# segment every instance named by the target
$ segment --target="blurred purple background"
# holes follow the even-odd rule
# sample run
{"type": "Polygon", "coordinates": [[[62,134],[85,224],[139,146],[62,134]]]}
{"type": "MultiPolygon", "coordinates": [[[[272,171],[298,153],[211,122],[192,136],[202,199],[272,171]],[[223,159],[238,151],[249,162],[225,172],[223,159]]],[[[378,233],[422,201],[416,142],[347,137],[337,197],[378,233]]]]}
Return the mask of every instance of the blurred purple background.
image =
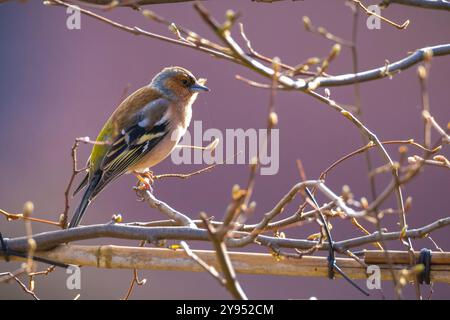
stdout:
{"type": "MultiPolygon", "coordinates": [[[[36,216],[56,221],[64,205],[63,193],[71,171],[70,148],[76,136],[94,137],[117,104],[128,83],[131,92],[147,83],[165,66],[180,65],[192,70],[198,77],[206,77],[212,92],[199,97],[194,107],[194,120],[203,120],[203,128],[265,128],[269,92],[249,87],[233,77],[238,74],[258,80],[264,80],[241,67],[192,50],[123,32],[85,16],[81,17],[81,30],[67,30],[65,8],[44,6],[37,0],[25,4],[7,3],[0,6],[0,34],[2,43],[0,53],[0,136],[1,154],[0,208],[19,213],[24,201],[34,201],[36,216]]],[[[361,146],[361,138],[357,129],[336,112],[302,93],[281,91],[276,98],[280,135],[280,171],[276,176],[257,176],[254,198],[258,208],[251,221],[256,221],[299,180],[295,160],[302,159],[308,178],[315,178],[335,160],[361,146]]],[[[351,38],[352,14],[343,1],[286,1],[274,4],[258,4],[247,0],[215,1],[206,1],[207,7],[220,19],[229,8],[241,12],[246,31],[256,50],[270,57],[278,56],[286,63],[297,64],[312,56],[326,57],[333,43],[303,30],[301,16],[308,15],[316,26],[321,25],[343,38],[351,38]]],[[[449,42],[450,19],[448,13],[393,5],[383,13],[399,23],[411,18],[409,29],[400,31],[386,24],[379,30],[367,30],[366,17],[360,14],[358,43],[360,70],[383,65],[385,60],[395,61],[417,48],[449,42]]],[[[382,140],[414,138],[422,142],[421,96],[415,67],[393,77],[361,85],[364,123],[382,140]]],[[[220,219],[230,199],[232,184],[245,185],[248,173],[246,165],[228,165],[188,180],[165,180],[156,182],[155,195],[195,219],[201,210],[220,219]]],[[[239,275],[240,282],[251,299],[303,299],[315,296],[321,299],[353,299],[364,298],[356,290],[342,280],[331,281],[326,279],[239,275]]],[[[149,299],[204,299],[229,298],[229,294],[206,273],[143,271],[139,274],[149,280],[146,285],[135,289],[132,298],[149,299]]],[[[125,294],[132,275],[130,271],[83,268],[82,273],[82,291],[68,291],[65,286],[66,273],[58,269],[47,278],[37,280],[37,295],[42,298],[70,299],[81,293],[81,299],[117,299],[125,294]]],[[[405,196],[413,196],[413,206],[407,217],[410,229],[449,215],[449,173],[442,169],[427,167],[424,174],[405,187],[405,196]]],[[[122,213],[125,222],[163,219],[160,213],[137,201],[131,187],[136,182],[132,176],[125,176],[109,187],[88,210],[82,223],[91,224],[107,222],[114,213],[122,213]]],[[[450,120],[449,57],[433,58],[428,86],[431,99],[432,113],[443,126],[450,120]]],[[[358,199],[369,194],[365,160],[360,156],[348,161],[329,175],[327,182],[338,193],[343,184],[348,184],[358,199]]],[[[210,38],[214,37],[189,4],[155,5],[148,8],[165,17],[210,38]]],[[[135,10],[118,9],[104,14],[122,23],[171,36],[166,28],[148,20],[135,10]]],[[[342,53],[328,71],[334,74],[352,72],[350,51],[343,49],[342,53]]],[[[332,229],[336,240],[358,236],[359,232],[347,221],[337,221],[332,229]]],[[[202,166],[189,165],[175,166],[169,158],[154,169],[156,173],[189,172],[202,166]]],[[[24,235],[24,228],[21,222],[7,222],[1,218],[0,231],[7,237],[24,235]]],[[[0,285],[0,299],[28,298],[15,283],[0,285]]],[[[342,103],[354,104],[353,87],[331,89],[333,98],[342,103]]],[[[433,239],[445,250],[449,250],[449,232],[447,228],[433,233],[433,239]]],[[[302,237],[317,232],[317,225],[311,224],[297,230],[288,230],[286,235],[302,237]]],[[[436,283],[433,298],[450,298],[450,286],[436,283]]],[[[90,146],[80,146],[80,166],[87,159],[90,146]]],[[[385,217],[384,225],[394,231],[397,217],[385,217]]],[[[415,248],[434,247],[429,240],[414,241],[415,248]]],[[[391,178],[386,175],[377,179],[379,192],[391,178]]],[[[393,297],[391,283],[382,282],[386,297],[393,297]]],[[[0,263],[1,271],[13,270],[19,265],[0,263]]],[[[137,243],[104,239],[87,243],[137,243]]],[[[34,224],[34,233],[53,228],[34,224]]],[[[383,164],[377,152],[372,151],[375,164],[383,164]]],[[[407,298],[414,298],[413,291],[409,288],[404,291],[407,298]]],[[[285,211],[285,217],[295,209],[296,202],[285,211]]],[[[388,149],[397,157],[397,146],[388,149]]],[[[421,152],[411,147],[410,154],[421,152]]],[[[381,298],[375,291],[371,298],[381,298]]],[[[400,248],[396,242],[389,248],[400,248]]],[[[193,243],[194,248],[206,246],[193,243]]],[[[374,227],[364,223],[372,232],[374,227]]],[[[394,205],[392,200],[384,206],[394,205]]]]}

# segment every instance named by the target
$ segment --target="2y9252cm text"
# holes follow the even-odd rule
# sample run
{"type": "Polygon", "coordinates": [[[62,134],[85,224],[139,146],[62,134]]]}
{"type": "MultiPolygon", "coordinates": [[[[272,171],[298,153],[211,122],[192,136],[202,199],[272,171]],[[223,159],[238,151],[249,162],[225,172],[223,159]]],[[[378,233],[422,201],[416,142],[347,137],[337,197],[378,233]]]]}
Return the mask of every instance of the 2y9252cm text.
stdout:
{"type": "Polygon", "coordinates": [[[237,304],[235,305],[220,305],[220,314],[227,315],[247,315],[245,314],[252,315],[273,315],[274,313],[273,305],[253,305],[237,304]]]}
{"type": "Polygon", "coordinates": [[[186,304],[182,306],[177,307],[176,314],[179,315],[200,315],[206,318],[209,314],[230,315],[274,315],[274,306],[270,305],[254,304],[256,305],[248,304],[221,304],[219,308],[210,306],[190,306],[186,304]]]}

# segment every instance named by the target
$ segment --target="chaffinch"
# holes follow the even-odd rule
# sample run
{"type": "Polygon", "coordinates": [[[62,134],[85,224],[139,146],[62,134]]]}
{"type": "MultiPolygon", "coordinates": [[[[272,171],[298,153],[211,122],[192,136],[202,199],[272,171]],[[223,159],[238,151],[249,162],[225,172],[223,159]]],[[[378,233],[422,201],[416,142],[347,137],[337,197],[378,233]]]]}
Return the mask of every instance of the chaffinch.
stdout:
{"type": "Polygon", "coordinates": [[[112,114],[103,127],[96,140],[98,143],[94,145],[88,162],[88,171],[84,179],[75,191],[74,195],[82,189],[87,187],[70,223],[69,228],[76,227],[80,222],[86,209],[91,202],[106,186],[124,173],[135,173],[142,181],[142,176],[149,168],[154,166],[166,158],[176,146],[188,128],[192,114],[192,104],[196,99],[199,91],[210,91],[204,84],[205,80],[197,80],[190,71],[180,67],[170,67],[164,69],[153,78],[150,84],[139,89],[126,98],[112,114]]]}

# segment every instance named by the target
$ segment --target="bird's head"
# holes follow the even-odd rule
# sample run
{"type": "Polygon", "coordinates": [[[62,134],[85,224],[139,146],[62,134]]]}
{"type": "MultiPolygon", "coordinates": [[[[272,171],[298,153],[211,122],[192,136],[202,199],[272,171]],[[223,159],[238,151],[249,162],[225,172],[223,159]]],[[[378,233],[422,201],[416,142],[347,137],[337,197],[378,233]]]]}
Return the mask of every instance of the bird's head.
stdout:
{"type": "Polygon", "coordinates": [[[150,85],[161,91],[172,99],[181,100],[188,100],[201,91],[211,91],[204,84],[207,79],[196,79],[192,73],[186,69],[181,67],[169,67],[164,69],[154,77],[150,85]]]}

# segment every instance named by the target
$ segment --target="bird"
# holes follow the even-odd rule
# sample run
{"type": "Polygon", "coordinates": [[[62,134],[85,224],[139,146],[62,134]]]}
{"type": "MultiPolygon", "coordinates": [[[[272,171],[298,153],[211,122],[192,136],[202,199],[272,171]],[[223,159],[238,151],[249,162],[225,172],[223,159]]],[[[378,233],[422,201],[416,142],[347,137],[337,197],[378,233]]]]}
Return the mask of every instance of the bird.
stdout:
{"type": "MultiPolygon", "coordinates": [[[[190,71],[182,67],[176,66],[165,68],[154,77],[149,84],[137,90],[122,101],[106,122],[97,137],[87,162],[86,175],[74,192],[74,196],[84,188],[86,188],[80,202],[67,228],[73,228],[79,225],[86,210],[89,205],[105,187],[125,173],[134,173],[139,180],[145,184],[152,174],[149,169],[165,159],[177,145],[189,126],[192,116],[192,106],[197,97],[199,92],[211,90],[205,86],[206,79],[196,79],[190,71]]],[[[146,188],[151,188],[148,183],[146,188]]]]}

